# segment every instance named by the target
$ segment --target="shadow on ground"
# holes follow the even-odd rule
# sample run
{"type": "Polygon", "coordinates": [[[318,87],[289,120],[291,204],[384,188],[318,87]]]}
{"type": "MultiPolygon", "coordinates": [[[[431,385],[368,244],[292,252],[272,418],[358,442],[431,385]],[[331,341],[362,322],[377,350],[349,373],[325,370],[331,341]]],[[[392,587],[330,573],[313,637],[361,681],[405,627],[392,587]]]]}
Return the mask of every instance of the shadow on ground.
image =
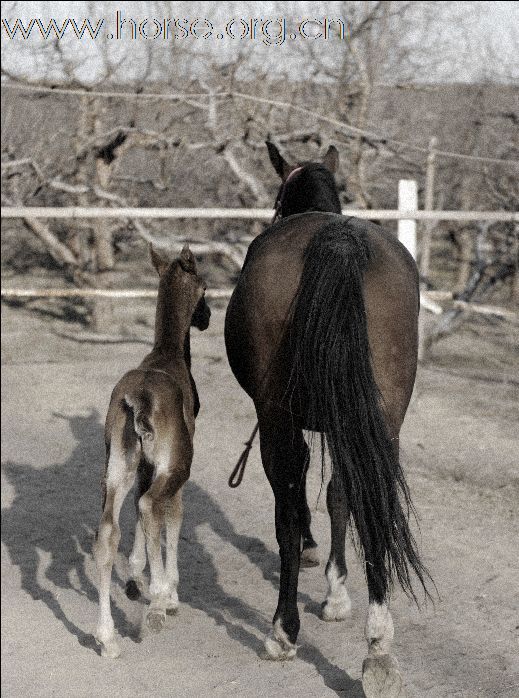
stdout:
{"type": "MultiPolygon", "coordinates": [[[[38,469],[29,465],[9,461],[4,464],[4,472],[14,491],[14,499],[9,507],[2,510],[2,539],[8,550],[12,562],[20,570],[22,588],[35,600],[41,600],[83,647],[95,648],[93,637],[75,624],[66,614],[59,599],[59,590],[75,591],[97,605],[97,592],[92,577],[91,549],[101,510],[101,481],[103,462],[103,429],[98,411],[93,408],[87,416],[59,416],[67,420],[77,443],[66,462],[38,469]]],[[[229,637],[261,656],[263,649],[263,636],[270,631],[270,624],[252,607],[237,596],[231,595],[220,585],[213,556],[207,551],[199,535],[199,527],[209,525],[222,542],[237,549],[259,568],[263,577],[273,585],[272,604],[276,602],[279,559],[259,538],[239,534],[215,500],[194,481],[185,486],[185,514],[179,549],[179,564],[182,583],[179,589],[181,602],[206,614],[226,630],[229,637]],[[257,632],[252,632],[244,626],[252,627],[257,632]]],[[[363,696],[361,684],[327,659],[315,646],[307,645],[300,648],[298,657],[315,668],[321,675],[325,684],[339,695],[359,698],[363,696]]],[[[131,548],[135,519],[131,495],[121,511],[122,551],[128,553],[131,548]]],[[[113,601],[112,610],[116,630],[122,636],[139,642],[140,628],[130,622],[123,611],[113,601]]],[[[118,578],[114,566],[113,581],[124,588],[126,580],[118,578]]],[[[308,605],[313,605],[312,599],[304,594],[299,597],[308,605]]]]}

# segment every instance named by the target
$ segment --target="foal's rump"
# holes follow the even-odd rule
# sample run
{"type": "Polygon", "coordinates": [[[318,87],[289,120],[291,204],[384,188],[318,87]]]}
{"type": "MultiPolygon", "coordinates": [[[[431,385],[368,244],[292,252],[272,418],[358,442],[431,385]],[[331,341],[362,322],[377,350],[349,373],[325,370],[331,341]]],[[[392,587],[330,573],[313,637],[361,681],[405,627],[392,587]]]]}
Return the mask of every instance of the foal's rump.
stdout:
{"type": "Polygon", "coordinates": [[[184,403],[182,391],[170,376],[157,371],[135,370],[126,374],[114,389],[107,417],[107,426],[111,426],[112,439],[117,435],[121,440],[121,445],[124,452],[135,449],[142,450],[143,456],[150,465],[168,467],[171,460],[190,455],[186,452],[191,449],[191,441],[184,417],[184,403]]]}

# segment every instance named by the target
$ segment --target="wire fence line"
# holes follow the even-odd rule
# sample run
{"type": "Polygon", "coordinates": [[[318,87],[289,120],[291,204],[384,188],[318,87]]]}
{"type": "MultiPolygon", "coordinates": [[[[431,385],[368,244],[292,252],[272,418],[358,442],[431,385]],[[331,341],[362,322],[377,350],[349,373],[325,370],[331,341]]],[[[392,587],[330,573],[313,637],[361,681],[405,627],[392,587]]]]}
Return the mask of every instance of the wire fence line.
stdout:
{"type": "MultiPolygon", "coordinates": [[[[404,149],[408,149],[428,154],[431,149],[368,130],[359,128],[315,111],[301,106],[280,100],[269,99],[235,91],[195,93],[137,93],[110,91],[100,91],[81,89],[72,89],[35,85],[31,84],[27,85],[3,82],[2,87],[28,92],[64,94],[82,96],[138,100],[175,101],[184,101],[192,99],[234,99],[262,104],[297,112],[311,117],[354,135],[361,136],[382,144],[391,144],[404,149]]],[[[519,167],[519,160],[513,159],[471,155],[448,150],[434,149],[435,154],[440,157],[452,158],[461,160],[519,167]]]]}

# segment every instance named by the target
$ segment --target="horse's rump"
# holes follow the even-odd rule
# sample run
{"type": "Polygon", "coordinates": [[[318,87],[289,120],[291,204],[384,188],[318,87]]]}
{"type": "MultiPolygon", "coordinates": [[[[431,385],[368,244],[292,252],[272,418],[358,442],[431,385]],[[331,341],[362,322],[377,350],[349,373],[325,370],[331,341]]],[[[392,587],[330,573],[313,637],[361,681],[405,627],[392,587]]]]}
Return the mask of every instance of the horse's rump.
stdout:
{"type": "MultiPolygon", "coordinates": [[[[371,223],[331,213],[310,212],[284,219],[268,229],[251,244],[243,270],[228,307],[225,331],[227,350],[232,369],[243,388],[256,400],[261,390],[273,399],[282,400],[285,407],[288,390],[293,394],[297,386],[288,382],[293,366],[293,343],[290,339],[291,325],[296,298],[301,288],[301,279],[305,262],[315,251],[311,241],[319,239],[330,225],[336,226],[341,238],[338,244],[342,246],[357,244],[364,246],[367,259],[364,270],[363,287],[375,373],[383,394],[386,388],[383,367],[388,364],[388,347],[395,343],[400,347],[398,360],[415,352],[418,303],[418,281],[414,262],[405,249],[391,233],[371,223]]],[[[293,395],[292,412],[299,412],[297,405],[305,405],[305,397],[293,395]]],[[[405,382],[413,385],[415,367],[411,362],[405,382]]],[[[335,303],[333,295],[320,299],[323,304],[335,303]]],[[[319,265],[320,273],[325,271],[327,262],[323,259],[319,265]]]]}

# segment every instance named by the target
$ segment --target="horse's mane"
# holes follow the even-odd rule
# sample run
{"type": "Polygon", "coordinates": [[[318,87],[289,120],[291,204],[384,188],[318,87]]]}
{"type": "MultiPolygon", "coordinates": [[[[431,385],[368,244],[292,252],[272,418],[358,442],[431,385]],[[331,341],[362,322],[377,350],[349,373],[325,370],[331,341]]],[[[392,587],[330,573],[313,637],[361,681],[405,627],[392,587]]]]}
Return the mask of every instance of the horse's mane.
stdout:
{"type": "Polygon", "coordinates": [[[323,165],[319,163],[304,163],[300,172],[294,178],[287,181],[281,193],[282,207],[282,213],[283,217],[307,211],[323,211],[341,213],[341,206],[333,174],[323,165]]]}

